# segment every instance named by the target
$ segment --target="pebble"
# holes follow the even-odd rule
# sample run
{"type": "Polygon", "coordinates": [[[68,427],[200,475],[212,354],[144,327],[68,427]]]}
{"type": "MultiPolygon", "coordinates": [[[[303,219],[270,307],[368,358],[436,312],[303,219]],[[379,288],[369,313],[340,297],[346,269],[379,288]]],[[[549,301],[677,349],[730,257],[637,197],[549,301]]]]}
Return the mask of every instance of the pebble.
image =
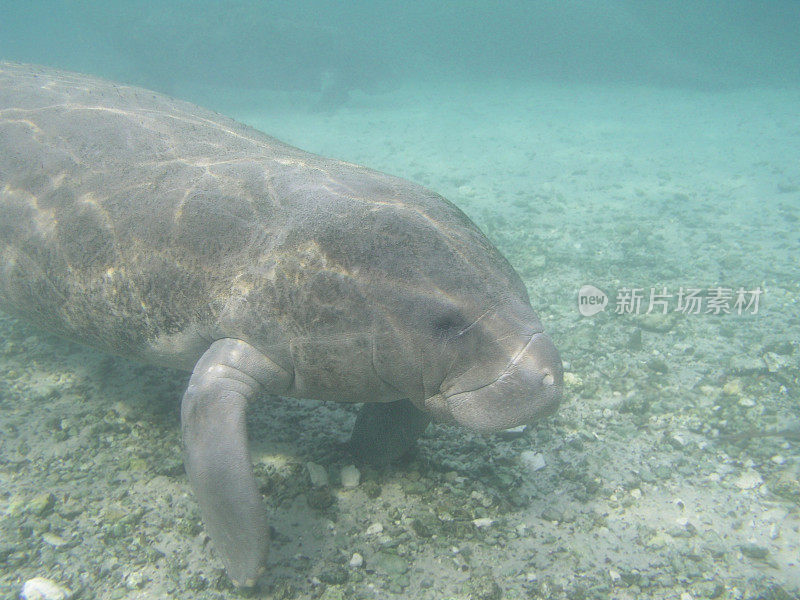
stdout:
{"type": "Polygon", "coordinates": [[[650,313],[642,316],[639,320],[639,326],[644,330],[659,333],[664,333],[669,331],[673,328],[677,321],[675,313],[669,313],[665,314],[659,313],[650,313]]]}
{"type": "Polygon", "coordinates": [[[324,467],[316,463],[310,461],[306,463],[306,467],[309,473],[312,485],[318,487],[327,486],[329,483],[328,474],[324,467]]]}
{"type": "Polygon", "coordinates": [[[311,508],[322,510],[328,509],[336,503],[336,498],[333,494],[328,486],[324,485],[325,486],[314,487],[307,491],[306,496],[306,501],[311,508]]]}
{"type": "Polygon", "coordinates": [[[51,493],[47,492],[38,495],[31,499],[27,507],[28,511],[39,516],[43,516],[53,510],[56,502],[56,497],[51,493]]]}
{"type": "Polygon", "coordinates": [[[470,495],[470,498],[474,500],[486,509],[492,506],[493,502],[491,498],[481,491],[477,490],[473,490],[470,495]]]}
{"type": "Polygon", "coordinates": [[[481,518],[477,518],[472,521],[474,525],[478,528],[488,528],[494,523],[493,519],[486,517],[481,518]]]}
{"type": "Polygon", "coordinates": [[[346,488],[354,488],[358,486],[360,482],[360,471],[353,465],[349,465],[342,468],[340,475],[342,486],[346,488]]]}
{"type": "Polygon", "coordinates": [[[741,381],[737,379],[733,379],[724,384],[722,390],[723,394],[727,396],[736,396],[741,394],[742,390],[741,381]]]}
{"type": "Polygon", "coordinates": [[[69,600],[72,596],[72,592],[68,589],[60,586],[52,580],[41,577],[34,577],[24,583],[20,596],[24,600],[69,600]]]}
{"type": "Polygon", "coordinates": [[[352,556],[349,562],[349,566],[353,568],[360,568],[364,563],[364,559],[362,555],[356,552],[352,556]]]}
{"type": "Polygon", "coordinates": [[[734,373],[741,375],[747,375],[760,374],[766,372],[767,367],[764,361],[760,357],[744,356],[734,356],[730,361],[730,370],[734,373]]]}
{"type": "Polygon", "coordinates": [[[738,546],[743,555],[758,560],[763,560],[768,556],[769,552],[766,547],[753,543],[749,542],[738,546]]]}
{"type": "Polygon", "coordinates": [[[369,526],[366,530],[366,535],[373,535],[378,534],[383,532],[383,525],[378,522],[369,526]]]}
{"type": "Polygon", "coordinates": [[[147,579],[143,573],[139,571],[135,571],[128,574],[125,578],[125,586],[130,590],[135,590],[143,588],[147,580],[147,579]]]}
{"type": "Polygon", "coordinates": [[[773,352],[768,352],[762,357],[769,373],[777,373],[787,366],[788,362],[788,359],[773,352]]]}
{"type": "Polygon", "coordinates": [[[68,544],[67,540],[51,532],[46,532],[42,534],[42,540],[49,545],[57,548],[68,544]]]}
{"type": "Polygon", "coordinates": [[[743,473],[735,480],[734,485],[738,488],[743,490],[757,488],[764,482],[758,471],[750,470],[743,473]]]}
{"type": "Polygon", "coordinates": [[[506,439],[515,439],[523,436],[528,425],[521,425],[519,426],[510,428],[500,431],[498,434],[501,438],[506,439]]]}
{"type": "Polygon", "coordinates": [[[541,454],[527,449],[520,454],[520,461],[526,469],[532,472],[538,471],[546,466],[545,457],[541,454]]]}
{"type": "Polygon", "coordinates": [[[676,449],[680,449],[686,446],[688,442],[684,436],[679,433],[675,433],[666,438],[667,443],[676,449]]]}
{"type": "Polygon", "coordinates": [[[391,575],[398,575],[406,573],[410,567],[407,561],[398,555],[384,550],[381,550],[375,554],[370,564],[375,566],[379,570],[391,575]]]}

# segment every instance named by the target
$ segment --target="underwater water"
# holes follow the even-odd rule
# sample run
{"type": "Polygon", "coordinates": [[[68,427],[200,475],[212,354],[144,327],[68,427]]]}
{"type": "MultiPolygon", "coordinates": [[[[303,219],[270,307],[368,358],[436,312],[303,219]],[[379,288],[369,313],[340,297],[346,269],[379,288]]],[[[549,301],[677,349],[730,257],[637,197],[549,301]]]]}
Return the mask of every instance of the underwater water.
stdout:
{"type": "MultiPolygon", "coordinates": [[[[521,275],[534,307],[565,362],[564,395],[558,413],[521,431],[482,435],[447,425],[431,424],[411,457],[386,469],[358,466],[361,480],[351,485],[353,459],[344,446],[357,411],[352,405],[270,397],[254,404],[248,416],[252,458],[273,531],[267,570],[252,598],[555,598],[784,599],[800,597],[800,101],[800,5],[794,2],[632,2],[190,3],[9,2],[0,6],[0,60],[38,63],[139,85],[206,106],[303,149],[404,177],[443,194],[474,221],[521,275]]],[[[137,363],[65,341],[31,323],[0,313],[0,596],[14,598],[37,576],[80,598],[237,598],[206,535],[182,465],[179,405],[189,374],[137,363]]]]}

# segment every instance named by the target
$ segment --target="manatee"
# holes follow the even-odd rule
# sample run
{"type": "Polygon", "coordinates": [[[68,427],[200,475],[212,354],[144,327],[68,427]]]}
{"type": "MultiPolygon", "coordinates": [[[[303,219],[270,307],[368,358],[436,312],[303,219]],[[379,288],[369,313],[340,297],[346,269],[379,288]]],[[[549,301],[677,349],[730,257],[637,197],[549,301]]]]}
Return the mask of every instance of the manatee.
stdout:
{"type": "Polygon", "coordinates": [[[47,330],[113,354],[192,372],[180,406],[185,468],[200,507],[203,523],[233,582],[252,586],[263,568],[268,547],[267,516],[251,466],[245,419],[247,403],[263,394],[362,403],[351,438],[352,450],[363,459],[383,465],[405,453],[432,420],[461,425],[481,433],[524,425],[554,411],[560,401],[563,371],[558,352],[532,308],[526,288],[509,263],[462,211],[439,195],[412,182],[352,164],[310,154],[208,110],[146,90],[73,73],[28,65],[0,63],[0,307],[47,330]]]}

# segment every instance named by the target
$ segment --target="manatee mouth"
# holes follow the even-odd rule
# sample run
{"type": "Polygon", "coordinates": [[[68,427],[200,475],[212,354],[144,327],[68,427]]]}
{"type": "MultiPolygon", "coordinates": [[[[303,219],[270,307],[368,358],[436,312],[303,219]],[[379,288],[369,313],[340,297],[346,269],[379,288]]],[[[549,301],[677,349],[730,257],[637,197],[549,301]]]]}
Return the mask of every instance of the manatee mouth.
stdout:
{"type": "Polygon", "coordinates": [[[468,390],[451,391],[457,383],[425,401],[426,407],[438,420],[459,424],[479,432],[491,432],[526,424],[554,412],[560,402],[563,379],[563,369],[558,352],[547,334],[538,332],[533,334],[523,348],[515,354],[499,375],[491,381],[468,390]]]}

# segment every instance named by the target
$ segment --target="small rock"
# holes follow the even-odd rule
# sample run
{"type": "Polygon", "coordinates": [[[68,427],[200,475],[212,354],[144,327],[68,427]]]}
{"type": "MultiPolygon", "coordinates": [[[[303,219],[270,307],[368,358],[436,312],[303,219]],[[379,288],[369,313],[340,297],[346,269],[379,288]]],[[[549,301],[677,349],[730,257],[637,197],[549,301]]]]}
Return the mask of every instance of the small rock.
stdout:
{"type": "Polygon", "coordinates": [[[33,498],[28,504],[27,509],[32,513],[39,516],[43,516],[51,512],[55,505],[56,499],[54,495],[48,492],[40,494],[33,498]]]}
{"type": "Polygon", "coordinates": [[[737,355],[730,359],[730,370],[735,374],[742,375],[764,374],[767,370],[767,366],[761,358],[737,355]]]}
{"type": "Polygon", "coordinates": [[[468,580],[469,597],[474,600],[500,600],[502,597],[502,589],[489,572],[485,573],[473,573],[468,580]]]}
{"type": "Polygon", "coordinates": [[[353,568],[358,568],[362,567],[364,563],[364,559],[362,555],[356,552],[352,556],[349,562],[349,566],[353,568]]]}
{"type": "Polygon", "coordinates": [[[369,526],[366,530],[366,535],[375,535],[383,532],[383,525],[378,522],[369,526]]]}
{"type": "Polygon", "coordinates": [[[763,355],[763,360],[769,373],[778,373],[787,366],[789,361],[786,357],[773,352],[768,352],[763,355]]]}
{"type": "Polygon", "coordinates": [[[722,390],[724,395],[729,396],[737,396],[741,394],[742,390],[741,381],[738,379],[733,379],[724,384],[722,390]]]}
{"type": "Polygon", "coordinates": [[[64,546],[68,544],[67,540],[51,532],[46,532],[42,534],[42,540],[46,543],[56,548],[64,546]]]}
{"type": "Polygon", "coordinates": [[[515,439],[523,436],[525,431],[527,427],[526,425],[521,425],[516,427],[506,429],[499,432],[498,434],[501,438],[506,439],[515,439]]]}
{"type": "Polygon", "coordinates": [[[319,487],[327,486],[329,484],[329,480],[327,472],[324,467],[316,463],[310,461],[306,463],[306,467],[309,473],[312,485],[319,487]]]}
{"type": "Polygon", "coordinates": [[[426,483],[420,480],[414,480],[410,481],[404,481],[401,485],[403,492],[410,495],[423,495],[428,491],[428,487],[426,483]]]}
{"type": "Polygon", "coordinates": [[[424,538],[431,537],[433,534],[432,528],[430,526],[430,519],[416,518],[411,521],[411,529],[419,536],[424,538]]]}
{"type": "Polygon", "coordinates": [[[128,574],[125,578],[125,585],[127,589],[131,590],[135,590],[143,588],[147,580],[146,576],[142,572],[138,571],[135,571],[128,574]]]}
{"type": "Polygon", "coordinates": [[[405,573],[409,570],[409,564],[405,559],[394,553],[386,551],[378,551],[369,564],[374,566],[377,570],[382,571],[390,575],[399,575],[405,573]]]}
{"type": "Polygon", "coordinates": [[[676,324],[676,317],[675,313],[669,313],[665,314],[659,313],[652,313],[648,314],[642,315],[638,322],[639,325],[643,330],[660,333],[664,333],[670,331],[676,324]]]}
{"type": "MultiPolygon", "coordinates": [[[[65,519],[71,520],[83,513],[85,507],[73,500],[68,500],[65,502],[60,502],[56,508],[58,514],[65,519]]],[[[180,462],[181,473],[183,473],[183,466],[180,462]]]]}
{"type": "Polygon", "coordinates": [[[340,475],[342,486],[346,488],[354,488],[358,486],[360,482],[360,471],[353,465],[349,465],[342,468],[340,475]]]}
{"type": "Polygon", "coordinates": [[[700,597],[714,599],[720,597],[725,590],[725,586],[720,582],[700,582],[695,587],[700,597]]]}
{"type": "Polygon", "coordinates": [[[376,482],[372,480],[366,480],[362,486],[363,491],[369,498],[374,499],[378,498],[381,494],[381,486],[376,482]]]}
{"type": "Polygon", "coordinates": [[[485,508],[490,508],[493,504],[493,500],[483,492],[479,490],[473,490],[470,495],[470,498],[474,500],[479,504],[485,508]]]}
{"type": "Polygon", "coordinates": [[[307,504],[312,508],[322,510],[326,509],[335,504],[336,499],[327,486],[313,488],[306,493],[307,504]]]}
{"type": "Polygon", "coordinates": [[[529,471],[534,472],[546,467],[545,457],[541,454],[527,449],[520,454],[520,463],[529,471]]]}
{"type": "Polygon", "coordinates": [[[769,552],[767,548],[763,546],[753,543],[746,543],[739,546],[740,551],[746,556],[754,559],[761,560],[765,559],[768,556],[769,552]]]}
{"type": "Polygon", "coordinates": [[[666,362],[659,358],[653,358],[646,363],[648,368],[653,371],[660,374],[665,374],[669,372],[669,368],[666,362]]]}
{"type": "Polygon", "coordinates": [[[541,518],[547,521],[555,522],[559,522],[563,520],[563,512],[558,507],[554,506],[548,506],[543,509],[541,514],[541,518]]]}
{"type": "Polygon", "coordinates": [[[780,472],[770,486],[770,488],[775,494],[800,505],[800,480],[795,474],[787,472],[780,472]]]}
{"type": "Polygon", "coordinates": [[[20,595],[23,600],[69,600],[72,596],[72,592],[68,589],[60,586],[52,580],[41,577],[35,577],[25,582],[20,595]]]}
{"type": "Polygon", "coordinates": [[[337,565],[332,567],[324,569],[320,574],[319,579],[323,582],[330,585],[342,585],[348,582],[349,575],[346,569],[341,566],[337,565]]]}
{"type": "MultiPolygon", "coordinates": [[[[195,572],[186,579],[184,584],[186,589],[195,592],[201,591],[209,587],[210,582],[200,573],[195,572]]],[[[136,577],[132,582],[136,583],[136,577]]],[[[141,583],[144,585],[144,579],[141,583]]],[[[279,597],[277,594],[275,597],[279,597]]]]}
{"type": "Polygon", "coordinates": [[[682,434],[678,433],[666,435],[666,442],[671,446],[676,449],[681,449],[685,447],[688,443],[686,439],[682,434]]]}
{"type": "Polygon", "coordinates": [[[486,517],[477,518],[472,521],[476,528],[487,528],[491,526],[494,522],[494,520],[490,518],[486,517]]]}
{"type": "Polygon", "coordinates": [[[760,474],[754,470],[750,470],[741,474],[734,483],[735,486],[742,490],[753,489],[763,484],[763,480],[760,474]]]}

